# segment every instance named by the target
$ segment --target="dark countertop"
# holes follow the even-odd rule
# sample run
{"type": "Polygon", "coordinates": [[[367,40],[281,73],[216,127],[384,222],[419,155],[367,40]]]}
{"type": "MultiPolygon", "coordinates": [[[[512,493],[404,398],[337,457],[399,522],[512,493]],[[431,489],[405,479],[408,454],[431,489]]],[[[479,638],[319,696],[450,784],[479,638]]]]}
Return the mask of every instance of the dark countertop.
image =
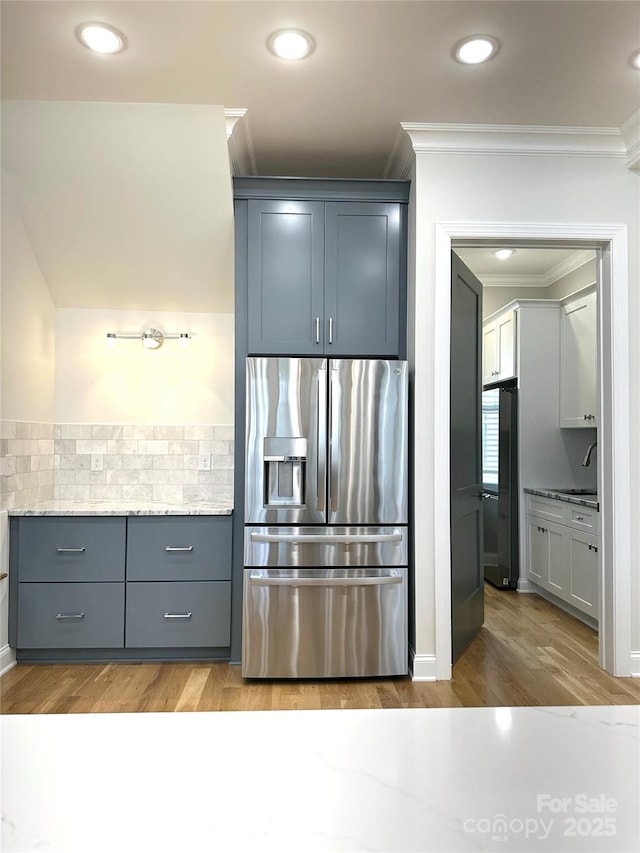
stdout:
{"type": "Polygon", "coordinates": [[[544,497],[573,504],[584,506],[599,511],[599,504],[597,496],[589,496],[577,494],[568,494],[560,489],[524,488],[525,493],[533,494],[544,497]]]}

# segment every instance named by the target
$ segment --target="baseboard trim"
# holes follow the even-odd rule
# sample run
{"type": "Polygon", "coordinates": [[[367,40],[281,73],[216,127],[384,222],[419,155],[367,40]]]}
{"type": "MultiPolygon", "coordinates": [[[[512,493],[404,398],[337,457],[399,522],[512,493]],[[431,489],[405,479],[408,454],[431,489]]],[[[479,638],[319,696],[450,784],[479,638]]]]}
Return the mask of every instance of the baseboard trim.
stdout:
{"type": "Polygon", "coordinates": [[[0,649],[0,677],[13,668],[16,664],[16,660],[15,651],[7,644],[0,649]]]}
{"type": "Polygon", "coordinates": [[[517,592],[522,593],[536,593],[537,591],[536,586],[526,578],[519,578],[517,584],[517,592]]]}
{"type": "Polygon", "coordinates": [[[433,681],[437,680],[436,659],[436,655],[418,655],[410,649],[411,673],[412,681],[433,681]]]}
{"type": "Polygon", "coordinates": [[[634,678],[640,678],[640,651],[630,652],[630,676],[634,678]]]}

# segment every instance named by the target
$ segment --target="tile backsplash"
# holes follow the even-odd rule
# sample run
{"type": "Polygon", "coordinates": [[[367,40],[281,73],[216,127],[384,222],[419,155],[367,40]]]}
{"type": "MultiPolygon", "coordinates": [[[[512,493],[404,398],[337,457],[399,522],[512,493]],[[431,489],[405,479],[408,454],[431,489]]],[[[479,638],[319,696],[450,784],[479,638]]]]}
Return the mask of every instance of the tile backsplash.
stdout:
{"type": "Polygon", "coordinates": [[[54,493],[55,464],[54,447],[54,425],[50,423],[42,423],[2,420],[0,424],[0,511],[33,503],[38,503],[53,499],[54,493]]]}
{"type": "Polygon", "coordinates": [[[173,503],[233,499],[233,427],[229,425],[207,425],[49,424],[2,421],[1,425],[2,457],[2,509],[50,499],[81,501],[155,501],[173,503]]]}

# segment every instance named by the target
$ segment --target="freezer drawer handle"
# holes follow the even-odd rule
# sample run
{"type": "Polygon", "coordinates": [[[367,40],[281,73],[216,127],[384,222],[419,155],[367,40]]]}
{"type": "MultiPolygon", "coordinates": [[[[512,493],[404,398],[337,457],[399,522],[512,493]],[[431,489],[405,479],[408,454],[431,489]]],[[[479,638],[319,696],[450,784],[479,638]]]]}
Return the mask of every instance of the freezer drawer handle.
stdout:
{"type": "Polygon", "coordinates": [[[193,551],[193,546],[191,545],[189,546],[166,546],[164,551],[171,552],[189,552],[193,551]]]}
{"type": "Polygon", "coordinates": [[[163,615],[165,619],[190,619],[192,615],[192,612],[182,613],[171,613],[167,612],[163,615]]]}
{"type": "Polygon", "coordinates": [[[251,538],[253,542],[302,544],[313,543],[319,543],[331,545],[342,544],[363,544],[381,542],[402,542],[402,534],[398,532],[386,534],[355,535],[349,534],[324,535],[318,534],[266,534],[251,532],[251,538]]]}
{"type": "Polygon", "coordinates": [[[68,620],[70,619],[75,620],[79,620],[84,619],[85,613],[71,614],[65,614],[59,613],[55,616],[57,620],[68,620]]]}
{"type": "Polygon", "coordinates": [[[72,548],[58,547],[57,550],[58,553],[85,553],[85,547],[76,548],[72,548]]]}
{"type": "Polygon", "coordinates": [[[250,579],[251,585],[262,586],[276,586],[299,587],[303,586],[324,587],[376,586],[402,583],[403,579],[400,575],[394,576],[351,578],[270,578],[251,575],[250,579]]]}

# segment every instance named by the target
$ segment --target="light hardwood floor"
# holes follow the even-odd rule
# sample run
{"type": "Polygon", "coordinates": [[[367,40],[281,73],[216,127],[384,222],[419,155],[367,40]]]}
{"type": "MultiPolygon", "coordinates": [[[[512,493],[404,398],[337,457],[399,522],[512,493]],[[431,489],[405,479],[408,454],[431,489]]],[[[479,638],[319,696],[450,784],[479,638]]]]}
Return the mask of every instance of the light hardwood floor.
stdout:
{"type": "Polygon", "coordinates": [[[451,682],[413,683],[409,677],[322,681],[244,681],[239,668],[225,663],[18,665],[0,679],[0,710],[5,714],[107,712],[257,710],[367,708],[640,704],[640,679],[614,678],[600,669],[597,660],[597,637],[595,632],[537,596],[497,591],[487,583],[485,627],[455,665],[451,682]]]}

